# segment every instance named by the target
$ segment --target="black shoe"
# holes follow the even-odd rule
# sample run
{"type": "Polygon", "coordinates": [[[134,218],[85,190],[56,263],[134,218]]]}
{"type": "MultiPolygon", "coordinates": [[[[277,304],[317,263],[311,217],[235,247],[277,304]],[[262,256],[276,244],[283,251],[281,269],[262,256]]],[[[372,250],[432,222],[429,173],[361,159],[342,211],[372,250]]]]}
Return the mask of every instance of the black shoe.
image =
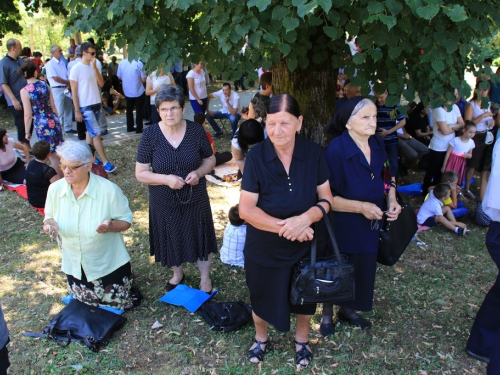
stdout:
{"type": "Polygon", "coordinates": [[[127,129],[127,132],[133,132],[137,130],[134,128],[130,129],[127,129]]]}
{"type": "Polygon", "coordinates": [[[490,361],[490,359],[484,356],[479,355],[473,352],[466,348],[466,353],[470,356],[476,359],[477,360],[487,363],[491,362],[490,361]]]}
{"type": "Polygon", "coordinates": [[[366,329],[367,330],[371,329],[372,325],[369,321],[356,314],[358,316],[355,318],[350,318],[344,315],[339,311],[337,316],[340,321],[344,321],[349,323],[350,325],[357,326],[365,330],[366,329]]]}
{"type": "Polygon", "coordinates": [[[269,339],[265,341],[259,341],[254,338],[253,342],[257,344],[255,348],[248,351],[248,359],[250,360],[255,358],[260,362],[256,362],[258,363],[262,362],[264,358],[267,347],[269,343],[269,339]],[[261,345],[265,345],[263,350],[261,345]]]}
{"type": "Polygon", "coordinates": [[[309,341],[304,343],[305,342],[299,342],[295,341],[295,344],[301,346],[301,349],[298,351],[296,351],[296,364],[302,366],[300,367],[305,368],[309,365],[313,358],[313,354],[308,348],[307,350],[307,345],[309,345],[309,341]],[[307,360],[308,362],[309,363],[305,364],[300,363],[304,360],[307,360]]]}
{"type": "Polygon", "coordinates": [[[136,130],[136,133],[139,134],[143,133],[143,129],[140,129],[136,130]]]}
{"type": "Polygon", "coordinates": [[[71,129],[71,130],[65,132],[68,134],[75,134],[79,133],[75,130],[71,129]]]}
{"type": "Polygon", "coordinates": [[[325,337],[327,337],[334,334],[335,332],[335,326],[332,319],[331,318],[329,323],[324,323],[322,322],[320,326],[320,333],[325,337]]]}
{"type": "Polygon", "coordinates": [[[169,282],[167,282],[165,289],[168,292],[172,290],[180,284],[182,284],[184,282],[185,278],[185,274],[183,274],[183,276],[179,284],[172,284],[169,282]]]}

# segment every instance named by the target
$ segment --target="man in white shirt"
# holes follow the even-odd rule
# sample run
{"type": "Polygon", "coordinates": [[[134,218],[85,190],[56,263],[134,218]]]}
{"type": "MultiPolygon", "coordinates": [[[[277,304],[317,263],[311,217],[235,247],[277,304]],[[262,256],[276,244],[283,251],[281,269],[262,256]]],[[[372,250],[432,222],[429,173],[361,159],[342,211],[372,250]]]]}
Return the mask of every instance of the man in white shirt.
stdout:
{"type": "Polygon", "coordinates": [[[139,134],[143,132],[143,110],[145,99],[145,91],[144,84],[146,81],[146,75],[143,70],[143,63],[139,61],[134,60],[130,62],[127,58],[119,62],[117,75],[122,81],[122,86],[127,104],[126,108],[127,132],[131,132],[134,131],[139,134]],[[135,106],[136,112],[136,126],[134,129],[134,124],[133,111],[135,106]]]}
{"type": "MultiPolygon", "coordinates": [[[[476,316],[466,347],[466,351],[471,357],[488,363],[487,374],[500,374],[500,368],[500,320],[500,305],[498,302],[500,299],[500,274],[497,276],[494,284],[487,294],[476,316]]],[[[492,259],[498,268],[500,268],[500,200],[497,193],[500,189],[500,142],[497,142],[493,150],[493,154],[491,172],[482,204],[484,212],[492,219],[486,237],[486,247],[492,259]]]]}
{"type": "Polygon", "coordinates": [[[99,87],[103,87],[104,81],[96,62],[94,46],[91,43],[87,42],[81,45],[82,60],[71,68],[70,79],[73,101],[75,108],[75,121],[84,122],[87,130],[87,143],[93,144],[99,154],[100,160],[104,163],[104,168],[109,174],[117,168],[107,160],[102,142],[100,125],[99,127],[100,118],[103,114],[99,87]]]}
{"type": "Polygon", "coordinates": [[[76,131],[72,129],[72,125],[73,109],[71,99],[70,99],[64,95],[64,90],[69,87],[68,70],[63,58],[63,51],[60,46],[56,45],[51,46],[52,58],[46,65],[46,76],[51,87],[54,100],[59,116],[60,123],[66,133],[76,133],[76,131]]]}
{"type": "Polygon", "coordinates": [[[233,138],[237,128],[241,115],[238,113],[239,109],[239,95],[235,92],[231,90],[231,85],[228,83],[224,83],[222,89],[216,92],[209,94],[207,98],[207,107],[209,108],[210,99],[219,98],[222,104],[222,111],[212,111],[208,109],[207,112],[206,118],[215,132],[214,139],[223,134],[220,128],[214,120],[224,118],[229,119],[232,130],[231,138],[233,138]]]}

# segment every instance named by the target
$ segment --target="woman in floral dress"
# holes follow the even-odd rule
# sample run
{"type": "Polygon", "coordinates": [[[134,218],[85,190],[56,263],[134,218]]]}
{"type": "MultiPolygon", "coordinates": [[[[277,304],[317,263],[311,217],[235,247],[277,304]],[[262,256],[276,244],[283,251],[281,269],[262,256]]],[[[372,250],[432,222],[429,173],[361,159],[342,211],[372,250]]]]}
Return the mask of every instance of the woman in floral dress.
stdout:
{"type": "Polygon", "coordinates": [[[37,79],[36,66],[32,61],[25,61],[20,67],[19,74],[24,76],[27,81],[27,85],[20,91],[24,112],[24,116],[26,135],[26,139],[31,140],[30,130],[32,121],[39,140],[46,140],[51,145],[49,157],[52,166],[62,179],[63,173],[59,167],[59,159],[55,152],[56,147],[63,142],[63,134],[54,103],[52,94],[48,85],[44,82],[37,79]]]}

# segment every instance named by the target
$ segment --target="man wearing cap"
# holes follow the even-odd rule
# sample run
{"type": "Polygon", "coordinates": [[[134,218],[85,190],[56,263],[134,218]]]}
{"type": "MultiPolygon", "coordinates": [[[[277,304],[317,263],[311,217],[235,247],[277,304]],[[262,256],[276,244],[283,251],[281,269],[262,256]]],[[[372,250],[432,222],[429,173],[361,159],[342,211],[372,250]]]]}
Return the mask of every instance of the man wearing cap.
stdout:
{"type": "Polygon", "coordinates": [[[68,69],[63,59],[63,51],[59,45],[52,45],[51,50],[53,57],[47,64],[46,69],[46,75],[50,85],[56,107],[58,112],[61,125],[66,133],[76,133],[76,131],[72,129],[73,108],[71,99],[64,94],[64,90],[69,87],[68,69]]]}

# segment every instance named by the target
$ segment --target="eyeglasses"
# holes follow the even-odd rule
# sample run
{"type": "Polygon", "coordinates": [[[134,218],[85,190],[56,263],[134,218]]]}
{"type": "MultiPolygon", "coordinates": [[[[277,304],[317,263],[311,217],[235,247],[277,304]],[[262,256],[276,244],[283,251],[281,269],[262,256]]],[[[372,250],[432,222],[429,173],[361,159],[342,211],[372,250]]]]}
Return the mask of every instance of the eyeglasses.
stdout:
{"type": "Polygon", "coordinates": [[[52,52],[62,52],[62,49],[58,49],[60,50],[55,50],[52,52]]]}
{"type": "Polygon", "coordinates": [[[85,51],[84,52],[93,55],[91,56],[95,56],[96,52],[95,51],[93,52],[85,51]]]}
{"type": "Polygon", "coordinates": [[[158,110],[162,113],[174,113],[178,112],[181,108],[180,106],[173,106],[175,107],[167,108],[161,108],[158,110]]]}
{"type": "Polygon", "coordinates": [[[72,171],[74,171],[79,168],[83,166],[89,164],[87,163],[83,163],[83,164],[76,166],[72,166],[61,164],[60,163],[59,168],[63,171],[65,171],[67,167],[68,168],[72,171]]]}

